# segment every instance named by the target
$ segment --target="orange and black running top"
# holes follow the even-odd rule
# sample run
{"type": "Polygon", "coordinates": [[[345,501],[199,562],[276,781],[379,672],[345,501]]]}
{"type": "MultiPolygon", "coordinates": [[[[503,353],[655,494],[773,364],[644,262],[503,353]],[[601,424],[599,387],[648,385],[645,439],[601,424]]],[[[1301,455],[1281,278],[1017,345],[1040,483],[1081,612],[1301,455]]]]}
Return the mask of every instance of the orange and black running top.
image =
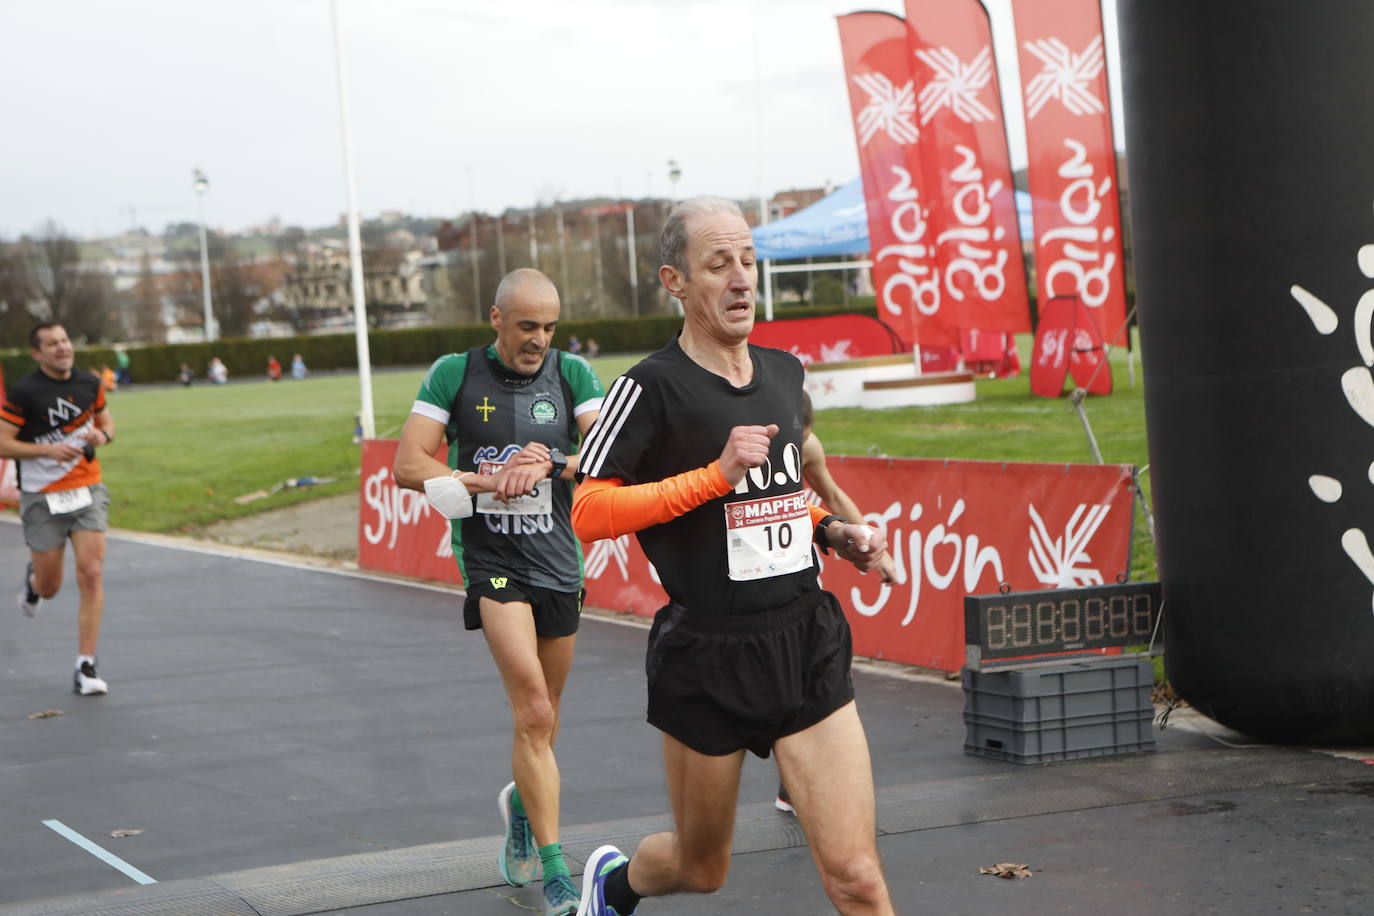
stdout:
{"type": "MultiPolygon", "coordinates": [[[[56,379],[39,370],[33,371],[5,389],[5,398],[0,410],[0,419],[19,427],[18,441],[42,443],[66,442],[80,448],[85,445],[84,432],[94,427],[95,414],[106,409],[105,393],[98,376],[75,368],[66,380],[56,379]]],[[[83,456],[66,462],[44,456],[16,461],[20,491],[33,493],[68,490],[101,482],[99,459],[87,461],[83,456]]]]}

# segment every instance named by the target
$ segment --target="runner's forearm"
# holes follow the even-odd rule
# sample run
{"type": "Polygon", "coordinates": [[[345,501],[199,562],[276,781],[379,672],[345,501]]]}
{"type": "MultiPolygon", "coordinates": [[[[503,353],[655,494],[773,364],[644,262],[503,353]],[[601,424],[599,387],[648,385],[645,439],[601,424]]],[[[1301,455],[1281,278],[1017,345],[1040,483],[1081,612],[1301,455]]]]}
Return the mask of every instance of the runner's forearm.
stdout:
{"type": "Polygon", "coordinates": [[[734,488],[724,477],[716,460],[709,464],[662,480],[643,484],[627,485],[616,479],[585,479],[574,493],[572,520],[575,533],[585,542],[632,533],[676,518],[712,499],[728,494],[734,488]]]}

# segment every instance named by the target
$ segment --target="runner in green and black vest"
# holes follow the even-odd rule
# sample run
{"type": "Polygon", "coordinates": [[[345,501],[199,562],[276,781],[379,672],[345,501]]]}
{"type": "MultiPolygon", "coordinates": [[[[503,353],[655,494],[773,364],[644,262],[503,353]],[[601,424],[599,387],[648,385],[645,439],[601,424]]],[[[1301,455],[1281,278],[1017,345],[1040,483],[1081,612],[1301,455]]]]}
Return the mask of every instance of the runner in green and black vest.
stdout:
{"type": "Polygon", "coordinates": [[[586,360],[550,347],[561,311],[557,291],[546,275],[528,268],[511,272],[501,282],[489,317],[497,336],[494,344],[439,358],[428,370],[402,432],[393,473],[400,486],[425,491],[433,506],[453,521],[453,549],[468,592],[463,609],[466,629],[482,629],[504,683],[514,719],[513,779],[497,797],[507,836],[497,860],[502,877],[513,886],[527,885],[542,868],[546,915],[571,916],[580,902],[562,855],[558,832],[560,779],[554,752],[561,695],[571,666],[582,601],[582,556],[569,519],[578,445],[599,414],[604,391],[586,360]],[[433,457],[447,441],[447,464],[433,457]]]}

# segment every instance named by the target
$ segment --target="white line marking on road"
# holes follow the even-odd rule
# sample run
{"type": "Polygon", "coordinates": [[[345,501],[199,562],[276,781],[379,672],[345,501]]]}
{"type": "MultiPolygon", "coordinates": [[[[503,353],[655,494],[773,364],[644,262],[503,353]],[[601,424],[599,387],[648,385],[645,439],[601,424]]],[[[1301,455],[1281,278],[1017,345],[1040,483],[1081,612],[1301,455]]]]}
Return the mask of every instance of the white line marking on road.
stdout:
{"type": "Polygon", "coordinates": [[[41,821],[44,825],[142,885],[156,884],[157,881],[138,869],[54,819],[41,821]]]}

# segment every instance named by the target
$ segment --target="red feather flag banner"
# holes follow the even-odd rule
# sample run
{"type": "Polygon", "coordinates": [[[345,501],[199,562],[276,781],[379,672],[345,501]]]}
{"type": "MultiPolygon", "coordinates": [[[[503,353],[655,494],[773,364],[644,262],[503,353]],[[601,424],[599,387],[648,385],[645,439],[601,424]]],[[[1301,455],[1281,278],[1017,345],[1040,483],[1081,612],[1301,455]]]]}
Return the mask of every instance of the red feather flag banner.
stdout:
{"type": "Polygon", "coordinates": [[[1017,333],[1031,330],[1025,271],[1021,252],[1012,176],[988,15],[978,0],[905,0],[906,19],[921,138],[919,149],[931,194],[932,222],[940,228],[934,239],[946,306],[955,310],[957,326],[986,338],[991,332],[1017,333]]]}
{"type": "Polygon", "coordinates": [[[1110,344],[1126,344],[1124,269],[1116,161],[1112,133],[1101,16],[1098,0],[1018,0],[1013,4],[1025,109],[1029,190],[1032,196],[1038,299],[1046,303],[1055,296],[1074,296],[1087,307],[1102,338],[1110,344]]]}
{"type": "Polygon", "coordinates": [[[865,195],[879,317],[895,330],[908,347],[959,348],[957,316],[948,309],[936,253],[939,228],[932,220],[931,190],[926,181],[919,152],[921,133],[906,25],[900,17],[880,12],[860,12],[837,17],[865,195]]]}

